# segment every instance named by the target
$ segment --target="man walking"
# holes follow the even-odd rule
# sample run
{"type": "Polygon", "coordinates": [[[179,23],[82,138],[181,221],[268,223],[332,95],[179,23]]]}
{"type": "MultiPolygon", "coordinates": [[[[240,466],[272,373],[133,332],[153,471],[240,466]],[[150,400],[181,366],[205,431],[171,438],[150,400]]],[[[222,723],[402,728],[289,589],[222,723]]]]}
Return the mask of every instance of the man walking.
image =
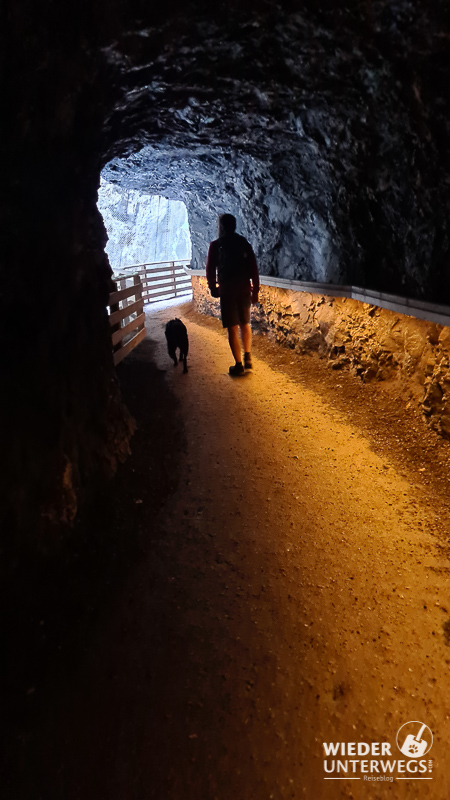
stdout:
{"type": "Polygon", "coordinates": [[[229,368],[229,374],[234,377],[244,374],[244,369],[252,369],[251,346],[250,306],[257,303],[259,288],[259,278],[256,260],[252,247],[244,237],[236,233],[236,218],[230,214],[221,214],[219,218],[219,238],[211,242],[206,263],[206,273],[208,285],[212,296],[220,298],[222,325],[227,328],[230,347],[236,363],[229,368]],[[244,353],[244,365],[242,361],[239,331],[241,336],[244,353]]]}

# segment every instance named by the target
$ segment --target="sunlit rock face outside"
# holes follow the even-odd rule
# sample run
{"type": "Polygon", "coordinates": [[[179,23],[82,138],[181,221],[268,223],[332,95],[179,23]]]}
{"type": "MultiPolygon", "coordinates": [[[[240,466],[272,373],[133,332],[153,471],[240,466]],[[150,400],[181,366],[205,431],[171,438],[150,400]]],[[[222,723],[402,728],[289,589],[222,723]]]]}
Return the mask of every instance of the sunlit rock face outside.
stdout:
{"type": "Polygon", "coordinates": [[[106,309],[112,273],[105,252],[106,232],[96,204],[100,175],[124,188],[163,195],[187,204],[192,233],[193,266],[203,266],[209,240],[216,235],[216,214],[226,210],[236,214],[240,231],[253,243],[262,272],[283,277],[355,284],[443,302],[450,302],[449,249],[450,190],[448,104],[450,29],[448,6],[439,0],[357,3],[319,1],[215,4],[174,0],[156,7],[134,0],[25,4],[8,0],[0,47],[7,68],[7,123],[4,127],[2,320],[5,340],[12,341],[4,354],[6,440],[2,449],[7,465],[4,493],[8,530],[26,510],[26,525],[34,531],[33,508],[40,525],[50,518],[70,519],[80,488],[91,483],[93,474],[110,473],[127,449],[130,427],[121,403],[111,355],[110,333],[106,309]],[[18,324],[18,310],[27,324],[18,324]]]}
{"type": "Polygon", "coordinates": [[[164,197],[145,194],[131,190],[119,191],[117,187],[102,180],[99,191],[98,207],[102,215],[108,235],[108,241],[105,249],[113,272],[119,272],[123,267],[167,260],[191,260],[191,246],[187,210],[183,202],[168,199],[164,197]]]}

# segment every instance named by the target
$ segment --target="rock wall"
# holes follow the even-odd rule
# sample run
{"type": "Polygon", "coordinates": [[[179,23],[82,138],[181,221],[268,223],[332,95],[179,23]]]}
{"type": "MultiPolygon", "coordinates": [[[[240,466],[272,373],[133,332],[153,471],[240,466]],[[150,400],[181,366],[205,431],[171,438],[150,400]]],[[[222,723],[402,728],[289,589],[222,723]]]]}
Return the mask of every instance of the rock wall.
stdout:
{"type": "Polygon", "coordinates": [[[369,3],[269,3],[247,10],[230,2],[225,13],[208,13],[193,2],[179,18],[175,36],[170,25],[118,38],[108,53],[124,93],[109,122],[111,134],[129,142],[130,155],[124,159],[115,142],[108,150],[106,177],[122,186],[181,198],[188,207],[193,243],[193,267],[204,267],[208,242],[216,235],[216,214],[229,210],[237,216],[240,230],[253,243],[262,274],[329,283],[351,284],[450,304],[449,248],[450,180],[447,83],[450,76],[450,19],[442,3],[374,0],[369,3]]]}
{"type": "Polygon", "coordinates": [[[6,5],[0,36],[4,78],[8,78],[4,109],[7,124],[2,129],[2,161],[4,169],[0,200],[2,223],[1,274],[2,375],[1,412],[2,480],[0,486],[0,568],[13,560],[22,547],[54,545],[60,528],[71,524],[81,497],[103,476],[110,476],[127,451],[133,423],[122,403],[114,367],[106,305],[110,288],[111,269],[104,251],[107,236],[96,204],[101,164],[99,157],[102,122],[114,94],[110,73],[101,56],[88,47],[100,46],[99,30],[107,35],[109,22],[100,27],[97,8],[68,2],[64,7],[19,2],[6,5]]]}
{"type": "MultiPolygon", "coordinates": [[[[7,460],[1,487],[2,546],[7,549],[19,540],[25,548],[33,541],[45,546],[54,539],[56,529],[71,523],[76,513],[80,497],[100,479],[113,476],[118,462],[127,456],[133,423],[121,400],[112,358],[110,326],[106,308],[110,286],[111,271],[103,249],[105,238],[103,224],[95,203],[97,194],[88,186],[61,209],[53,202],[47,204],[45,210],[52,222],[52,231],[45,235],[47,224],[36,230],[44,212],[34,209],[34,225],[24,221],[35,236],[24,236],[24,244],[32,245],[32,257],[24,255],[21,268],[4,276],[2,287],[5,292],[2,313],[10,344],[5,350],[2,367],[5,390],[2,397],[2,455],[7,460]]],[[[22,262],[16,253],[16,264],[22,262]]]]}
{"type": "MultiPolygon", "coordinates": [[[[423,415],[432,428],[445,437],[450,439],[450,328],[423,321],[347,298],[335,298],[314,294],[261,286],[258,306],[252,310],[252,327],[285,346],[291,348],[300,355],[315,354],[327,360],[331,370],[349,369],[366,381],[380,381],[395,384],[396,392],[403,397],[405,403],[414,405],[423,415]]],[[[219,301],[210,296],[205,278],[192,277],[194,300],[200,312],[220,317],[219,301]]]]}

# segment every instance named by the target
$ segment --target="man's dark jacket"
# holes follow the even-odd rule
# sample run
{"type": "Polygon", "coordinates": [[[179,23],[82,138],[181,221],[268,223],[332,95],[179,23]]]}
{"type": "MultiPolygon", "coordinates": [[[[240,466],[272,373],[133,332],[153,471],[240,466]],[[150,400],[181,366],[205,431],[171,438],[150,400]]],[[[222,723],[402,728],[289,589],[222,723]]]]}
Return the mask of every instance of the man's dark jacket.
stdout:
{"type": "Polygon", "coordinates": [[[216,297],[224,293],[248,291],[252,293],[252,301],[256,303],[259,289],[259,275],[255,255],[249,242],[242,236],[234,232],[225,234],[210,243],[206,266],[207,281],[211,294],[216,297]]]}

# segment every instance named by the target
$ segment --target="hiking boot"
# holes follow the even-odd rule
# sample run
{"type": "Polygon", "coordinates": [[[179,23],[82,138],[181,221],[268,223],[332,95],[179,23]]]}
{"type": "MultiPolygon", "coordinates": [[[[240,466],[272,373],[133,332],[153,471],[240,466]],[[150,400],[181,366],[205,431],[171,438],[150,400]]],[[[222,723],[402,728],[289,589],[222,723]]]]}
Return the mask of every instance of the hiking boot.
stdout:
{"type": "Polygon", "coordinates": [[[244,374],[244,367],[242,363],[243,362],[239,362],[229,368],[229,375],[233,377],[236,377],[244,374]]]}
{"type": "Polygon", "coordinates": [[[247,369],[252,369],[252,360],[251,353],[245,353],[244,356],[244,368],[247,369]]]}

